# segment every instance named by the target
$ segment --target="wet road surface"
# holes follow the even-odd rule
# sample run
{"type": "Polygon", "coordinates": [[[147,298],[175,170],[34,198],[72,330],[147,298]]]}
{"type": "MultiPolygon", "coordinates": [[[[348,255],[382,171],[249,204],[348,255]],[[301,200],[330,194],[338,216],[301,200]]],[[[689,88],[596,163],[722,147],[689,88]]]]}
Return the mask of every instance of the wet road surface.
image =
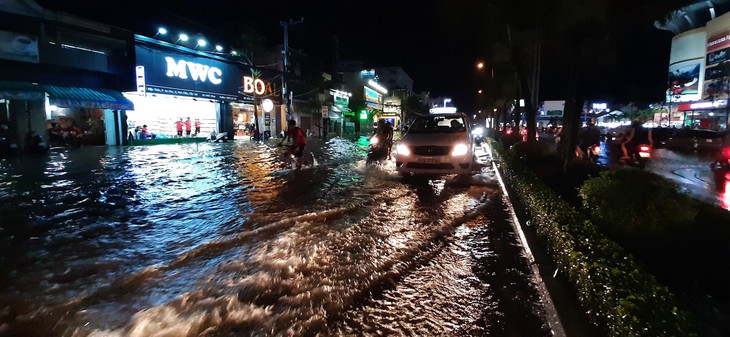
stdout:
{"type": "Polygon", "coordinates": [[[365,166],[365,149],[348,140],[336,138],[323,143],[312,139],[304,169],[292,172],[282,160],[282,150],[268,144],[237,142],[224,144],[166,145],[120,148],[92,147],[71,150],[56,149],[48,156],[0,162],[0,336],[200,336],[281,335],[285,336],[352,335],[550,336],[531,272],[513,231],[510,214],[489,165],[469,178],[402,179],[389,163],[365,166]]]}

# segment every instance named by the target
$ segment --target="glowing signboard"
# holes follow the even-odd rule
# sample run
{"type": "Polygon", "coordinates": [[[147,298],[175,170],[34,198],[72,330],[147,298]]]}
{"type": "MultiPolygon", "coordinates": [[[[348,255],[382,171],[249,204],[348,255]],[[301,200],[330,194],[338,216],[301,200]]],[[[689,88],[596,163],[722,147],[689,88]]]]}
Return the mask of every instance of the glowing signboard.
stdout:
{"type": "Polygon", "coordinates": [[[193,81],[206,82],[206,78],[211,83],[217,85],[221,84],[222,82],[221,78],[222,72],[219,68],[193,62],[182,60],[175,61],[175,59],[169,56],[165,58],[167,66],[166,76],[171,77],[177,77],[181,79],[186,79],[191,78],[193,81]]]}

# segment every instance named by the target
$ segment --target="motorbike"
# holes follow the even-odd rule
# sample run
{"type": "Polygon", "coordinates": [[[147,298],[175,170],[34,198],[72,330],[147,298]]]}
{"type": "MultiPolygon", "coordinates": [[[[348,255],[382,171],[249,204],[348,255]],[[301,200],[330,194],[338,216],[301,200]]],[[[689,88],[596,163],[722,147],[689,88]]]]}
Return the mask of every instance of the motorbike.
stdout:
{"type": "Polygon", "coordinates": [[[391,142],[387,140],[381,141],[378,135],[374,135],[376,136],[371,137],[367,156],[367,162],[370,163],[374,161],[380,161],[384,160],[388,158],[390,154],[390,150],[392,146],[391,142]]]}
{"type": "Polygon", "coordinates": [[[44,140],[41,135],[34,134],[30,136],[25,151],[30,154],[43,154],[48,153],[49,149],[48,144],[44,140]]]}
{"type": "Polygon", "coordinates": [[[7,138],[0,137],[0,158],[11,157],[18,156],[20,153],[20,149],[17,143],[7,138]]]}
{"type": "Polygon", "coordinates": [[[726,171],[730,170],[730,146],[725,146],[721,151],[718,157],[712,165],[711,165],[713,169],[715,168],[719,168],[725,171],[726,171]],[[714,165],[717,164],[717,166],[714,165]]]}
{"type": "Polygon", "coordinates": [[[636,167],[643,169],[651,157],[652,146],[648,144],[640,144],[632,148],[628,149],[629,154],[629,158],[620,160],[621,163],[636,167]]]}
{"type": "Polygon", "coordinates": [[[587,147],[579,146],[576,149],[576,157],[588,160],[595,164],[598,162],[598,159],[602,153],[602,148],[601,150],[600,144],[593,144],[587,147]]]}

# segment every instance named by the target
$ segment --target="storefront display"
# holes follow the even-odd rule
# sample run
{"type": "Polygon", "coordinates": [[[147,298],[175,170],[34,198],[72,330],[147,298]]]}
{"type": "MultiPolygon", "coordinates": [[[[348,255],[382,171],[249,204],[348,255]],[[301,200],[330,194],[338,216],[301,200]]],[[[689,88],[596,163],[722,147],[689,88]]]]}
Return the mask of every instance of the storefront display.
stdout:
{"type": "Polygon", "coordinates": [[[185,137],[207,137],[212,131],[221,132],[233,131],[230,122],[226,120],[232,110],[231,103],[240,100],[241,72],[238,64],[221,57],[201,53],[181,47],[174,47],[140,36],[135,36],[137,92],[124,93],[126,97],[135,103],[135,110],[127,112],[128,129],[132,131],[130,136],[136,136],[135,128],[146,125],[148,130],[158,138],[185,137]]]}

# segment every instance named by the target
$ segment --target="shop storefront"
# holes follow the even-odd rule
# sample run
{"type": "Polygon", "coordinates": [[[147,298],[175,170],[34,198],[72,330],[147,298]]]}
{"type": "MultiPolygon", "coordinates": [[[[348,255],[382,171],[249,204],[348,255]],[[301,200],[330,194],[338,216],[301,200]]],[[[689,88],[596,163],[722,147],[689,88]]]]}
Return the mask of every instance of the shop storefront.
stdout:
{"type": "Polygon", "coordinates": [[[54,13],[43,8],[22,6],[22,2],[11,2],[0,10],[0,77],[0,124],[16,138],[19,146],[27,149],[27,140],[36,135],[43,137],[45,142],[53,146],[119,145],[124,137],[121,122],[125,110],[133,108],[133,104],[121,94],[121,89],[132,87],[132,76],[121,71],[132,66],[132,59],[127,52],[132,45],[133,33],[78,18],[72,21],[56,21],[54,13]]]}
{"type": "Polygon", "coordinates": [[[240,101],[239,90],[241,83],[241,71],[237,64],[226,59],[136,35],[135,42],[137,92],[125,92],[126,97],[134,103],[134,110],[127,111],[128,137],[140,138],[135,130],[146,125],[149,133],[154,134],[156,138],[171,138],[180,137],[177,124],[183,123],[182,137],[207,137],[213,132],[228,132],[229,139],[234,137],[233,111],[232,102],[240,101]],[[189,120],[191,132],[187,134],[187,124],[189,120]]]}
{"type": "Polygon", "coordinates": [[[717,101],[683,103],[678,105],[678,112],[673,112],[671,125],[677,127],[684,126],[688,126],[693,128],[708,129],[723,131],[727,130],[728,114],[726,100],[719,100],[717,101]]]}
{"type": "Polygon", "coordinates": [[[234,131],[234,137],[237,139],[248,139],[254,135],[256,127],[256,118],[258,118],[258,125],[259,131],[262,135],[273,136],[285,129],[285,124],[284,109],[278,102],[277,91],[273,82],[269,79],[273,75],[266,73],[262,73],[263,77],[254,78],[252,75],[247,74],[243,75],[241,85],[241,95],[239,101],[232,103],[232,111],[234,131]]]}

